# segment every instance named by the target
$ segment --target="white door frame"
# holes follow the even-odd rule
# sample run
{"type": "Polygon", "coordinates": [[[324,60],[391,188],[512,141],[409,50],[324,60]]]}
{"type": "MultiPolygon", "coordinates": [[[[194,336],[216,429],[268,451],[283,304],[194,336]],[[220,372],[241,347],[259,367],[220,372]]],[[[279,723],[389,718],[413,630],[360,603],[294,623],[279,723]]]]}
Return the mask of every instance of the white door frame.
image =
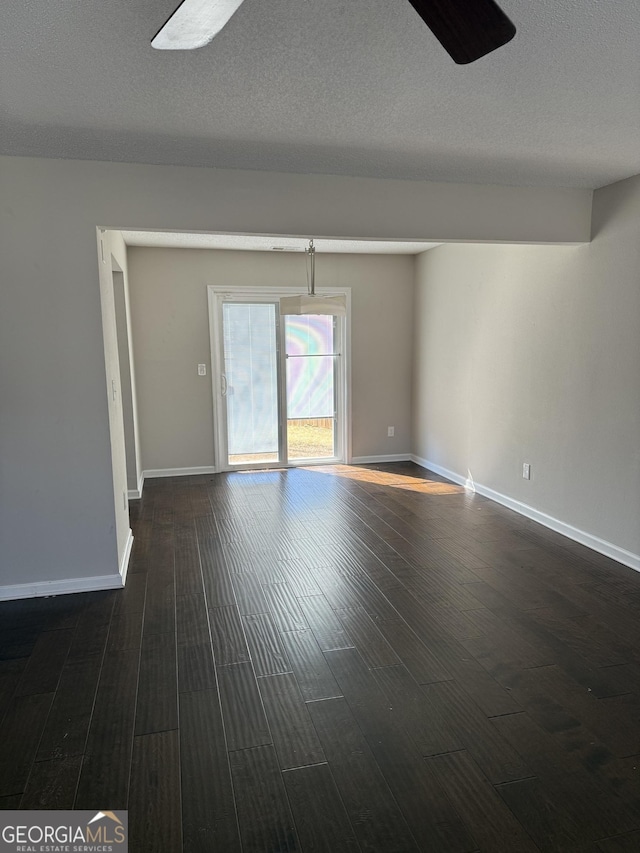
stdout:
{"type": "MultiPolygon", "coordinates": [[[[264,287],[207,285],[208,298],[213,406],[215,471],[218,473],[229,469],[223,452],[226,447],[226,406],[223,398],[221,377],[223,372],[222,302],[226,299],[230,301],[264,302],[277,303],[282,296],[289,296],[299,292],[299,288],[284,287],[277,289],[264,287]]],[[[338,288],[317,288],[318,295],[342,295],[346,297],[347,313],[339,327],[338,351],[341,358],[336,395],[339,412],[337,442],[340,459],[349,465],[351,458],[351,287],[338,288]]],[[[283,378],[280,384],[281,392],[286,395],[285,364],[284,346],[280,348],[278,366],[283,378]]],[[[292,462],[263,463],[260,467],[268,468],[295,467],[300,464],[297,460],[292,462]]],[[[283,316],[278,314],[281,340],[285,341],[281,330],[284,324],[283,316]]],[[[233,466],[233,470],[257,467],[253,464],[233,466]]],[[[317,462],[304,464],[330,464],[336,460],[318,460],[317,462]]],[[[286,429],[283,444],[286,452],[286,429]]],[[[281,400],[281,406],[285,406],[285,401],[281,400]]]]}

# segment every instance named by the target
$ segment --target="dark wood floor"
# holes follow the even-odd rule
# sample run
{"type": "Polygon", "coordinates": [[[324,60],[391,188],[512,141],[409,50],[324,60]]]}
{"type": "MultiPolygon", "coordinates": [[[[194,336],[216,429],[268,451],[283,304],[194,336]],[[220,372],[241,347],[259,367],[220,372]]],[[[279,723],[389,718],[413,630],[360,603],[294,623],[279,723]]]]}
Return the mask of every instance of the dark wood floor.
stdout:
{"type": "Polygon", "coordinates": [[[0,604],[0,807],[128,809],[133,851],[232,853],[236,851],[347,851],[444,853],[557,851],[640,852],[640,575],[409,464],[356,468],[320,468],[146,481],[143,499],[131,507],[135,541],[126,590],[0,604]]]}

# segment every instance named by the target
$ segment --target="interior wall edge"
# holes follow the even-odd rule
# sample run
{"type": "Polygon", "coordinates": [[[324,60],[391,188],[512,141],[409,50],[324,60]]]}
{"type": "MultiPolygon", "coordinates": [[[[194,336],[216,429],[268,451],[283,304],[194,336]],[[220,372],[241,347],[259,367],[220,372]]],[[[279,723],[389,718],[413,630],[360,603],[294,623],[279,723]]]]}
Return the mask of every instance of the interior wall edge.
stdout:
{"type": "Polygon", "coordinates": [[[120,574],[122,581],[122,586],[125,585],[127,576],[130,558],[133,546],[134,539],[132,529],[129,527],[125,546],[120,565],[120,574]]]}

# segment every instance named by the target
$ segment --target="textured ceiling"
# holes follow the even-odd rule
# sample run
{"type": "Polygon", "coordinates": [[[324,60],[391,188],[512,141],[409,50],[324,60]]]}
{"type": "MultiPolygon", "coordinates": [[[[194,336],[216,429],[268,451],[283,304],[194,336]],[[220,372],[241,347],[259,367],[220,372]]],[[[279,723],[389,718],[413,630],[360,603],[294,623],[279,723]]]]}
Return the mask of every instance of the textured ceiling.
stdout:
{"type": "Polygon", "coordinates": [[[0,19],[0,152],[11,154],[467,182],[596,187],[640,172],[640,3],[636,0],[500,0],[519,30],[513,42],[471,65],[456,67],[405,0],[247,0],[211,45],[193,52],[153,51],[149,41],[179,2],[171,0],[2,0],[0,19]]]}
{"type": "MultiPolygon", "coordinates": [[[[308,240],[297,237],[279,237],[259,235],[245,235],[144,231],[121,231],[126,243],[130,246],[234,250],[256,251],[303,252],[308,245],[308,240]]],[[[418,242],[314,239],[314,245],[318,253],[417,254],[436,247],[438,243],[418,242]]]]}

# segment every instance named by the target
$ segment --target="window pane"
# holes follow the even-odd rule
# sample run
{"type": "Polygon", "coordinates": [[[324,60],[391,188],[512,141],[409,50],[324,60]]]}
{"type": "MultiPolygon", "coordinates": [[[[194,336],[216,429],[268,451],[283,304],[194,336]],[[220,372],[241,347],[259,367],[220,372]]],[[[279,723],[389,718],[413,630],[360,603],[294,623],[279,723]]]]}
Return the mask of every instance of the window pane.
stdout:
{"type": "Polygon", "coordinates": [[[289,419],[334,418],[334,384],[333,380],[334,362],[334,356],[287,358],[287,413],[289,419]]]}
{"type": "Polygon", "coordinates": [[[288,314],[285,319],[286,353],[290,355],[323,354],[330,354],[334,352],[334,336],[333,332],[334,318],[330,315],[306,315],[298,316],[288,314]]]}

